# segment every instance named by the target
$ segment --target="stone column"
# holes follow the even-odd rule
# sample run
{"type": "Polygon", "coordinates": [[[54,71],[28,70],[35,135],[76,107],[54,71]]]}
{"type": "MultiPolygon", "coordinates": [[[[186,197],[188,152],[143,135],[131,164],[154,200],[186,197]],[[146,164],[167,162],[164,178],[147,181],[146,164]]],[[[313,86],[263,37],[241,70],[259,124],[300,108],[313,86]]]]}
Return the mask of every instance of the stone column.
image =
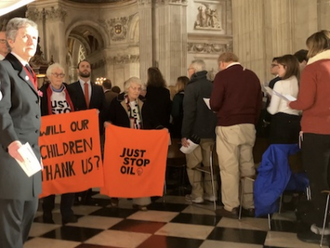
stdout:
{"type": "Polygon", "coordinates": [[[153,65],[153,30],[152,9],[152,5],[151,0],[138,0],[139,20],[139,28],[140,32],[139,41],[140,65],[140,77],[143,83],[147,81],[147,69],[153,65]]]}
{"type": "Polygon", "coordinates": [[[61,0],[50,0],[52,1],[42,2],[36,1],[32,3],[28,6],[28,10],[27,15],[33,19],[37,19],[40,41],[41,50],[45,52],[44,56],[46,60],[50,60],[53,56],[54,61],[59,63],[65,67],[66,63],[67,46],[66,45],[65,29],[64,20],[67,14],[66,10],[61,6],[61,0]]]}
{"type": "MultiPolygon", "coordinates": [[[[328,12],[330,5],[330,1],[325,1],[329,3],[324,7],[323,4],[317,4],[318,0],[294,0],[293,7],[293,34],[294,38],[292,48],[293,46],[293,53],[301,49],[306,49],[306,39],[318,29],[318,15],[322,20],[322,15],[318,13],[318,9],[324,9],[328,8],[328,12]]],[[[329,15],[327,21],[324,21],[324,24],[329,26],[329,15]]]]}
{"type": "Polygon", "coordinates": [[[157,27],[155,30],[155,65],[159,67],[168,85],[174,85],[178,76],[186,75],[187,55],[187,23],[186,10],[187,4],[185,0],[176,0],[162,1],[156,1],[155,10],[155,26],[157,27]]]}
{"type": "Polygon", "coordinates": [[[233,6],[233,29],[234,51],[239,57],[242,64],[256,72],[262,82],[269,81],[272,77],[269,72],[269,66],[273,57],[288,54],[292,54],[298,50],[306,48],[304,44],[307,37],[312,33],[316,31],[316,0],[251,0],[247,1],[243,0],[236,0],[232,2],[233,6]]]}
{"type": "MultiPolygon", "coordinates": [[[[311,16],[315,18],[318,17],[318,25],[317,29],[320,30],[327,29],[325,30],[330,30],[330,24],[329,20],[330,16],[330,0],[317,0],[317,14],[316,16],[311,16]]],[[[315,0],[311,2],[315,2],[316,0],[315,0]]]]}

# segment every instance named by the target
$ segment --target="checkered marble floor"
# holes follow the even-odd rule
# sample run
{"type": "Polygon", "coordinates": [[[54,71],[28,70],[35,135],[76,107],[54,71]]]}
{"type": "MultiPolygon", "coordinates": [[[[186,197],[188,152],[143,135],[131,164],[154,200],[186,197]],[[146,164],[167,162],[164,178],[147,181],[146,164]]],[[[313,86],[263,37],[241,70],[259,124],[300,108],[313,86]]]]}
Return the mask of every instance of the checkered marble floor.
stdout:
{"type": "Polygon", "coordinates": [[[272,229],[268,229],[268,218],[241,218],[242,221],[215,216],[212,203],[195,204],[191,205],[186,203],[183,196],[170,195],[165,197],[165,203],[162,198],[151,204],[148,211],[141,211],[133,210],[131,201],[124,199],[120,199],[118,208],[111,208],[109,198],[101,195],[92,196],[97,202],[96,206],[80,205],[73,208],[79,223],[73,223],[62,226],[59,210],[59,198],[56,198],[56,208],[53,213],[55,224],[43,224],[42,219],[42,213],[38,211],[28,239],[23,248],[126,248],[133,247],[142,248],[260,248],[292,247],[307,248],[319,247],[319,245],[301,242],[297,238],[296,234],[299,227],[293,212],[286,212],[279,214],[274,214],[271,221],[272,229]]]}

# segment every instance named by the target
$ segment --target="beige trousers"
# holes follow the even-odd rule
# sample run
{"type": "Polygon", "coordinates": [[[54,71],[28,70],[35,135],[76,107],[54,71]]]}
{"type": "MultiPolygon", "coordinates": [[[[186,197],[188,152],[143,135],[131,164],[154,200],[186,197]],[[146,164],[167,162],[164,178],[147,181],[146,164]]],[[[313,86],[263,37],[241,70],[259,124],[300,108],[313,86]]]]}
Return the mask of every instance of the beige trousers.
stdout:
{"type": "MultiPolygon", "coordinates": [[[[224,126],[217,126],[216,129],[217,138],[216,139],[218,159],[219,159],[220,173],[221,179],[222,201],[226,210],[230,211],[240,205],[239,193],[240,189],[240,178],[246,176],[251,176],[255,175],[255,170],[252,150],[256,139],[256,132],[254,124],[240,124],[236,125],[223,127],[224,126]]],[[[248,183],[248,181],[244,179],[244,195],[242,205],[245,209],[254,208],[253,197],[253,182],[248,183]]]]}
{"type": "MultiPolygon", "coordinates": [[[[213,195],[212,190],[212,186],[210,174],[204,173],[204,179],[200,171],[193,170],[196,166],[200,166],[202,162],[204,167],[210,167],[210,156],[214,146],[215,142],[213,139],[201,139],[199,146],[190,154],[186,154],[187,168],[187,173],[190,183],[192,187],[192,191],[191,194],[193,198],[199,197],[203,197],[205,189],[205,195],[211,196],[213,195]]],[[[215,190],[217,190],[217,183],[215,180],[215,190]]]]}

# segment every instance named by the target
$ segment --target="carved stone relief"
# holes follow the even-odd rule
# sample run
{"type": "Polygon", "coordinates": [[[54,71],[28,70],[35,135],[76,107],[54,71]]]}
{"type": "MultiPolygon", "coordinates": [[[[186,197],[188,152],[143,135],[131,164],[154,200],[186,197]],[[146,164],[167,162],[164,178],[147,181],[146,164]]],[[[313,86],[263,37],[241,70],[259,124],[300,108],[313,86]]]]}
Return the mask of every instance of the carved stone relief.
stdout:
{"type": "Polygon", "coordinates": [[[34,9],[32,9],[34,10],[28,9],[26,13],[27,17],[28,18],[34,21],[38,21],[43,19],[43,18],[51,20],[59,20],[64,22],[65,18],[67,15],[67,11],[60,7],[56,8],[53,6],[49,9],[47,9],[43,8],[42,10],[34,9]]]}
{"type": "Polygon", "coordinates": [[[133,18],[134,15],[132,15],[128,17],[123,17],[108,19],[110,20],[99,19],[98,21],[101,25],[105,27],[108,32],[110,33],[111,39],[111,40],[115,41],[119,41],[127,39],[126,38],[130,23],[133,18]]]}
{"type": "Polygon", "coordinates": [[[206,54],[213,53],[219,53],[228,51],[232,51],[232,44],[217,44],[199,43],[188,43],[188,52],[191,53],[202,53],[206,54]]]}
{"type": "Polygon", "coordinates": [[[137,3],[140,5],[150,5],[151,4],[151,0],[137,0],[137,3]]]}
{"type": "Polygon", "coordinates": [[[55,7],[51,7],[51,9],[47,9],[46,12],[46,16],[45,14],[46,19],[48,19],[64,21],[65,18],[67,14],[66,10],[64,10],[64,9],[60,7],[56,8],[55,7]]]}
{"type": "Polygon", "coordinates": [[[205,3],[200,3],[198,7],[197,6],[198,12],[194,25],[194,29],[199,30],[219,30],[219,31],[223,30],[221,21],[221,17],[220,13],[219,8],[217,10],[217,6],[205,3]]]}
{"type": "Polygon", "coordinates": [[[100,68],[104,67],[105,63],[104,59],[100,59],[100,60],[91,64],[91,68],[94,69],[100,68]]]}
{"type": "Polygon", "coordinates": [[[44,9],[40,11],[37,9],[32,9],[34,10],[28,9],[26,13],[26,17],[32,20],[33,21],[38,22],[36,21],[42,20],[42,19],[44,15],[45,11],[44,9]]]}
{"type": "Polygon", "coordinates": [[[119,54],[115,56],[111,56],[107,57],[107,62],[109,62],[111,64],[123,64],[134,63],[139,62],[139,55],[132,55],[130,54],[122,55],[119,54]]]}
{"type": "Polygon", "coordinates": [[[170,0],[169,3],[176,3],[181,4],[179,3],[186,4],[187,2],[187,0],[170,0]]]}

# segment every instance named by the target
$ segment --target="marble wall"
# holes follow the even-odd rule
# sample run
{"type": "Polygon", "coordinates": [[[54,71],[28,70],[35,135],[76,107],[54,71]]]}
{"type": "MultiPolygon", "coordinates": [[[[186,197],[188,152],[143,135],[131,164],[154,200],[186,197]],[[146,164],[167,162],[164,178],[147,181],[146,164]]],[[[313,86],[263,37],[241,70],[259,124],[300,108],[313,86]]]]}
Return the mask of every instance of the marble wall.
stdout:
{"type": "Polygon", "coordinates": [[[125,80],[132,76],[139,76],[143,82],[147,82],[147,69],[151,66],[158,66],[162,72],[169,86],[174,85],[177,77],[187,74],[187,68],[192,60],[199,59],[204,59],[211,78],[218,72],[217,58],[223,51],[234,51],[239,57],[242,65],[255,71],[260,78],[261,82],[265,82],[271,79],[269,68],[272,58],[305,48],[305,41],[308,36],[320,29],[330,29],[330,0],[129,0],[121,3],[103,4],[79,4],[62,0],[42,0],[28,5],[27,16],[38,23],[41,40],[41,46],[48,61],[52,55],[55,61],[67,66],[68,80],[76,79],[75,68],[78,61],[77,51],[79,50],[75,44],[86,44],[86,55],[93,65],[93,78],[100,77],[106,77],[111,79],[115,85],[121,86],[125,80]],[[71,40],[80,41],[75,43],[71,40]]]}
{"type": "Polygon", "coordinates": [[[269,81],[272,77],[269,72],[269,67],[273,57],[296,52],[301,49],[306,49],[305,42],[308,37],[315,32],[322,29],[330,29],[330,24],[329,20],[330,14],[330,0],[232,0],[233,22],[233,50],[239,57],[242,64],[256,72],[262,82],[269,81]]]}

